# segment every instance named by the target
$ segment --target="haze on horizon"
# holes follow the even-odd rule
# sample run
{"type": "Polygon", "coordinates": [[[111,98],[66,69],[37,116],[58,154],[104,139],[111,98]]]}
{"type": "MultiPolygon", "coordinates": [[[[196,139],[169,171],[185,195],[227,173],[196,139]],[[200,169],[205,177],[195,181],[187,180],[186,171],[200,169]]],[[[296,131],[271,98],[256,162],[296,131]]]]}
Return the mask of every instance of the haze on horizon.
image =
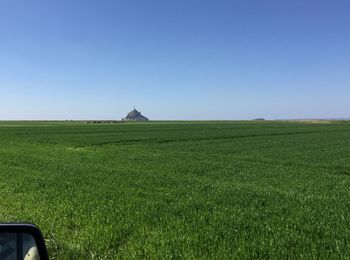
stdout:
{"type": "Polygon", "coordinates": [[[41,0],[5,0],[0,2],[0,120],[26,120],[121,119],[134,106],[150,119],[161,120],[170,119],[198,120],[249,119],[263,117],[269,119],[318,118],[350,118],[350,2],[346,0],[298,0],[292,1],[270,0],[265,1],[185,0],[168,1],[158,0],[141,1],[131,0],[100,0],[53,1],[41,0]]]}

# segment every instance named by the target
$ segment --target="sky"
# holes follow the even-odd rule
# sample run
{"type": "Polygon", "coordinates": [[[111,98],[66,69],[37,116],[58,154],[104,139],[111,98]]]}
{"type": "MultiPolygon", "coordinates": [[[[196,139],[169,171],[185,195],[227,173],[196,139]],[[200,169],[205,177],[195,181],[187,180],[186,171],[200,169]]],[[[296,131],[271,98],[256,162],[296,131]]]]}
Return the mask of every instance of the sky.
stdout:
{"type": "Polygon", "coordinates": [[[344,0],[146,0],[0,0],[0,120],[51,120],[120,119],[126,115],[134,106],[150,119],[159,120],[235,120],[259,118],[274,119],[319,118],[350,118],[350,1],[344,0]]]}

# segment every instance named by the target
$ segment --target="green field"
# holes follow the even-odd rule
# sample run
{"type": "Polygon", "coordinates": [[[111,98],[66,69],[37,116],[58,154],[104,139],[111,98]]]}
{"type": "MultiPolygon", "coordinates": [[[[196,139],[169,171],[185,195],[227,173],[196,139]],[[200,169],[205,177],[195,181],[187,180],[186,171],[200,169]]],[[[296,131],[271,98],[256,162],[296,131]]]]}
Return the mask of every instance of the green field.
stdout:
{"type": "Polygon", "coordinates": [[[0,122],[0,222],[23,221],[36,223],[43,231],[51,258],[56,259],[72,258],[113,259],[117,258],[182,259],[205,258],[214,259],[249,259],[253,258],[272,259],[350,259],[350,124],[346,122],[248,122],[167,122],[104,124],[87,124],[80,122],[0,122]]]}

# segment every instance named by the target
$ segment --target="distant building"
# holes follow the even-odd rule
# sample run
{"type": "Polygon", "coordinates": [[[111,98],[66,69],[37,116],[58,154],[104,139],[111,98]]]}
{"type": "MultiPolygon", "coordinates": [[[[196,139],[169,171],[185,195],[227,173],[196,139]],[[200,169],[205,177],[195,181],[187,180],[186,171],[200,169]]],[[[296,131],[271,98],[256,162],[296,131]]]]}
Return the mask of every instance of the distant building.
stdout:
{"type": "Polygon", "coordinates": [[[141,112],[137,111],[134,106],[134,109],[130,112],[128,113],[126,117],[121,120],[125,121],[149,121],[149,119],[141,114],[141,112]]]}

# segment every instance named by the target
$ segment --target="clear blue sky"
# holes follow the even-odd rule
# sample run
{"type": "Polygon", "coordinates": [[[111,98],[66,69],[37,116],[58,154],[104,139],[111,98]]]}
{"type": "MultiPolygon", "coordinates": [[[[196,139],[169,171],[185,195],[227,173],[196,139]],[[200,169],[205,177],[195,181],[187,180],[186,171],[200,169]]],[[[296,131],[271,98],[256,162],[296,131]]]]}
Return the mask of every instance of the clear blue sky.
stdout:
{"type": "Polygon", "coordinates": [[[289,118],[335,118],[350,117],[350,0],[344,0],[194,0],[0,0],[0,119],[119,119],[135,106],[151,119],[247,119],[262,117],[270,119],[289,118]]]}

